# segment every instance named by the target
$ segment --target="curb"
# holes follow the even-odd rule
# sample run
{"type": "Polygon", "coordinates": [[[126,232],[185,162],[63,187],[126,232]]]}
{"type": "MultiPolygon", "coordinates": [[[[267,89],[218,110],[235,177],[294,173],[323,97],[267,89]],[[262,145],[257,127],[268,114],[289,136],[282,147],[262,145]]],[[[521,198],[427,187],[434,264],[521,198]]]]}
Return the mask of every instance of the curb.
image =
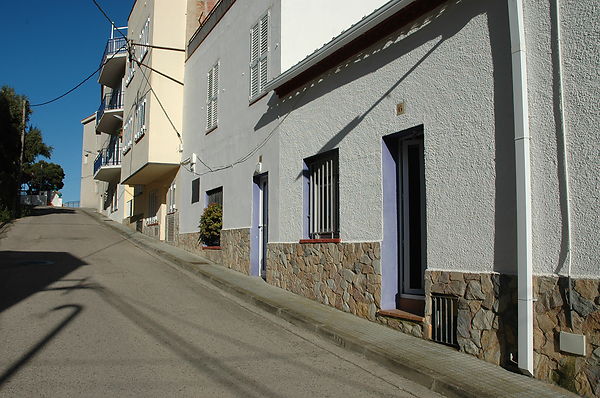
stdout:
{"type": "MultiPolygon", "coordinates": [[[[203,258],[206,262],[200,263],[190,263],[149,243],[162,243],[119,224],[106,222],[102,215],[88,210],[80,210],[99,223],[108,227],[128,239],[135,245],[158,255],[171,263],[200,277],[218,288],[283,319],[296,326],[318,335],[348,350],[362,355],[404,378],[421,385],[432,391],[443,395],[449,398],[517,397],[521,398],[538,397],[535,393],[515,395],[511,394],[499,395],[479,386],[462,383],[457,383],[447,375],[444,375],[413,362],[407,363],[397,356],[391,354],[382,348],[351,335],[330,325],[327,325],[304,314],[260,296],[251,291],[220,278],[202,268],[202,264],[227,268],[203,258]]],[[[522,379],[534,383],[543,383],[549,392],[544,397],[578,397],[573,394],[556,386],[534,379],[522,379]]],[[[479,376],[473,375],[474,379],[479,376]]]]}

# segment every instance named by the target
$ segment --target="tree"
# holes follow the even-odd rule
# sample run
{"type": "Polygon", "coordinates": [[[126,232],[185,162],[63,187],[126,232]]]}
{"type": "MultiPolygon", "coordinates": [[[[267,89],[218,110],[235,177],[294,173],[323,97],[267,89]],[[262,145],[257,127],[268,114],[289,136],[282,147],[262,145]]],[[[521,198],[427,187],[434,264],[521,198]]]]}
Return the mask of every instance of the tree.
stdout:
{"type": "Polygon", "coordinates": [[[23,182],[28,185],[30,195],[41,191],[58,190],[63,187],[64,172],[61,166],[57,164],[47,162],[42,160],[36,163],[24,165],[23,182]]]}
{"type": "Polygon", "coordinates": [[[27,101],[25,97],[21,95],[17,95],[13,89],[4,85],[0,90],[0,209],[14,209],[16,202],[16,197],[19,185],[18,180],[19,167],[21,148],[21,133],[23,126],[23,122],[27,123],[31,111],[26,102],[25,122],[22,113],[23,101],[27,101]]]}
{"type": "Polygon", "coordinates": [[[53,189],[59,189],[63,187],[64,171],[60,165],[43,161],[34,163],[39,156],[50,158],[53,148],[44,143],[41,131],[37,128],[29,125],[29,119],[32,112],[26,96],[18,95],[11,87],[3,86],[0,90],[0,210],[4,209],[15,210],[17,202],[16,201],[19,189],[22,184],[27,184],[30,191],[34,191],[53,189]],[[23,156],[23,173],[19,181],[21,156],[21,133],[26,126],[23,156]],[[25,118],[23,118],[23,104],[25,104],[25,118]]]}
{"type": "Polygon", "coordinates": [[[49,159],[51,158],[53,147],[46,145],[43,141],[42,134],[39,129],[34,127],[30,127],[26,133],[25,137],[24,164],[32,164],[38,156],[42,156],[49,159]]]}

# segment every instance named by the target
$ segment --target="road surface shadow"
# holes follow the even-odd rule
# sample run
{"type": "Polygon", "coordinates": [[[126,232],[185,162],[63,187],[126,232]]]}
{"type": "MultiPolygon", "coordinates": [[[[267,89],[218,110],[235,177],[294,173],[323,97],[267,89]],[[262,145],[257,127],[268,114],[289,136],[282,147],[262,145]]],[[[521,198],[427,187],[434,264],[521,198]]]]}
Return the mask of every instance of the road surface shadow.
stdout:
{"type": "Polygon", "coordinates": [[[27,363],[33,358],[69,324],[78,316],[83,309],[83,306],[76,304],[70,304],[57,307],[50,311],[56,311],[64,309],[71,309],[72,311],[70,315],[69,315],[48,333],[37,343],[34,345],[7,369],[0,375],[0,387],[4,384],[27,363]]]}
{"type": "Polygon", "coordinates": [[[47,288],[51,284],[59,280],[87,263],[69,253],[63,252],[37,252],[15,251],[0,251],[0,313],[32,295],[47,288]]]}

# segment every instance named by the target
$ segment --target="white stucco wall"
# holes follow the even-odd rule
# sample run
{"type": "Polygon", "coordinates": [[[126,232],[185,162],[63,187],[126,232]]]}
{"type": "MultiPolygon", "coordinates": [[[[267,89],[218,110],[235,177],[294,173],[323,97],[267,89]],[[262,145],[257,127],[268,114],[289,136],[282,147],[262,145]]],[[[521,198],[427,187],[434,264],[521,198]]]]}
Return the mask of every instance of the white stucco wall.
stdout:
{"type": "MultiPolygon", "coordinates": [[[[249,82],[250,28],[269,10],[271,17],[270,38],[279,37],[279,0],[262,0],[250,2],[236,2],[186,62],[185,71],[183,136],[184,142],[182,160],[190,158],[194,153],[213,169],[230,165],[254,150],[245,162],[211,173],[199,160],[196,166],[195,174],[190,171],[190,165],[184,165],[180,171],[177,189],[180,214],[180,233],[196,232],[205,203],[205,191],[223,186],[224,213],[223,224],[225,229],[250,227],[252,222],[252,202],[253,176],[258,159],[262,156],[262,171],[269,173],[271,201],[277,203],[277,190],[273,188],[278,180],[278,135],[273,130],[277,124],[277,109],[269,110],[272,93],[251,104],[249,100],[249,82]],[[219,61],[218,125],[216,129],[206,135],[207,72],[219,61]],[[200,177],[200,199],[198,203],[191,204],[191,182],[200,177]],[[271,139],[266,139],[272,131],[271,139]],[[263,148],[256,149],[263,143],[263,148]]],[[[269,65],[270,77],[279,74],[279,52],[271,46],[269,65]]],[[[277,207],[271,206],[270,217],[276,219],[277,207]]],[[[278,233],[275,225],[270,230],[271,235],[278,233]]]]}
{"type": "MultiPolygon", "coordinates": [[[[340,227],[342,241],[377,241],[383,239],[381,155],[382,136],[424,124],[427,216],[427,264],[430,269],[515,273],[516,258],[514,140],[512,110],[510,51],[507,8],[503,2],[482,2],[468,0],[457,3],[451,2],[424,19],[409,33],[397,33],[310,83],[288,102],[294,110],[281,126],[279,225],[278,242],[297,242],[302,236],[302,179],[298,178],[304,158],[334,147],[339,147],[340,179],[340,227]],[[404,100],[407,114],[395,116],[395,105],[404,100]]],[[[589,0],[565,10],[563,26],[572,30],[565,36],[566,101],[569,123],[572,201],[573,207],[573,276],[599,276],[598,157],[597,123],[598,73],[598,40],[598,5],[589,0]]],[[[557,135],[554,121],[552,66],[548,3],[529,1],[526,8],[530,92],[534,250],[534,271],[538,274],[555,273],[561,257],[562,216],[557,168],[557,135]]]]}
{"type": "Polygon", "coordinates": [[[325,1],[319,0],[281,0],[281,72],[285,71],[325,44],[365,16],[389,1],[390,0],[329,0],[325,1]]]}
{"type": "MultiPolygon", "coordinates": [[[[600,93],[600,48],[597,44],[600,40],[600,3],[592,0],[561,3],[565,107],[570,185],[570,200],[572,208],[572,264],[574,275],[598,278],[600,274],[600,247],[599,240],[600,220],[600,193],[598,126],[600,115],[598,100],[600,93]]],[[[556,90],[558,81],[555,53],[555,36],[556,23],[551,16],[553,12],[549,1],[525,1],[529,78],[530,122],[532,154],[532,193],[534,269],[539,273],[550,274],[555,273],[566,274],[565,260],[566,254],[566,195],[562,184],[564,168],[560,158],[562,149],[558,110],[553,106],[558,94],[556,90]]]]}

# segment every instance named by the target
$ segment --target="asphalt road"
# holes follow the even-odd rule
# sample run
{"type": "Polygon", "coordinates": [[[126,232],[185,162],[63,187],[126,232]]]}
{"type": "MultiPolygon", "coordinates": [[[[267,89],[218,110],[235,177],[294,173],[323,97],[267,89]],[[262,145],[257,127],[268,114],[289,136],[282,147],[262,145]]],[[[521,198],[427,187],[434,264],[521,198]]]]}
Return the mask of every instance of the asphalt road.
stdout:
{"type": "Polygon", "coordinates": [[[0,397],[133,396],[160,397],[441,397],[420,386],[404,379],[357,355],[346,351],[263,311],[228,295],[136,246],[121,236],[82,213],[67,209],[40,209],[36,215],[18,220],[0,235],[0,397]]]}

